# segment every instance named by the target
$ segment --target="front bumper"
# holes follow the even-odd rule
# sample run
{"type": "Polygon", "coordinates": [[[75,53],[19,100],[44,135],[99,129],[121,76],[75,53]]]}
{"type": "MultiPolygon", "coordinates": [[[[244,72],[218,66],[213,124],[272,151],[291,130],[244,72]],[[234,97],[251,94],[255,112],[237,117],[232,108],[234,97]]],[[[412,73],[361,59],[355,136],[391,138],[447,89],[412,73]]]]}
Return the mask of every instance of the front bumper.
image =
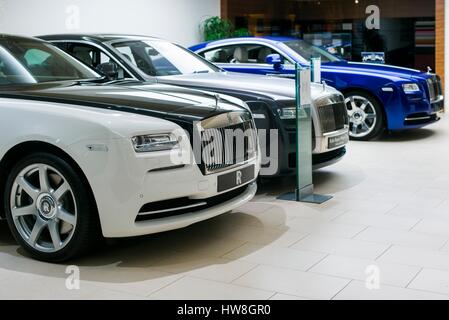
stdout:
{"type": "Polygon", "coordinates": [[[119,233],[111,236],[119,237],[124,236],[130,236],[130,231],[132,236],[150,234],[183,228],[188,226],[217,216],[228,212],[248,202],[255,196],[257,189],[257,184],[253,181],[245,187],[239,195],[227,201],[205,209],[196,211],[192,210],[191,212],[180,215],[170,216],[163,218],[146,221],[140,221],[136,223],[132,230],[125,230],[125,233],[119,233]]]}
{"type": "MultiPolygon", "coordinates": [[[[264,129],[263,134],[259,133],[259,138],[264,135],[267,139],[260,139],[261,144],[265,141],[270,141],[266,146],[261,145],[262,161],[263,165],[260,175],[263,177],[270,177],[290,175],[295,174],[296,170],[296,129],[295,120],[282,121],[277,117],[269,112],[270,108],[267,107],[263,109],[257,105],[251,105],[254,114],[256,114],[255,119],[257,130],[264,129]],[[278,150],[270,150],[271,140],[268,133],[271,130],[277,130],[278,150]],[[272,163],[276,163],[276,170],[272,169],[272,163]],[[266,111],[263,115],[261,110],[266,111]]],[[[345,148],[349,140],[349,128],[347,125],[343,128],[332,132],[323,133],[317,113],[312,110],[312,121],[313,125],[312,140],[312,155],[313,169],[316,170],[333,164],[341,160],[344,156],[346,152],[345,148]],[[330,142],[333,141],[334,145],[330,142]]],[[[276,110],[275,106],[270,109],[276,110]]]]}
{"type": "Polygon", "coordinates": [[[340,149],[349,143],[349,127],[345,125],[345,128],[332,132],[322,134],[316,137],[316,143],[315,148],[313,152],[315,154],[319,154],[328,153],[340,149]]]}
{"type": "Polygon", "coordinates": [[[421,127],[425,125],[430,124],[439,120],[443,117],[445,113],[444,102],[444,97],[440,96],[434,101],[430,102],[430,110],[426,112],[417,113],[409,114],[405,117],[404,124],[406,127],[415,126],[421,127]]]}
{"type": "Polygon", "coordinates": [[[338,162],[343,159],[343,158],[346,154],[346,147],[342,147],[342,148],[320,154],[314,154],[313,157],[313,170],[318,170],[322,168],[324,168],[337,163],[338,162]]]}
{"type": "MultiPolygon", "coordinates": [[[[137,236],[177,229],[230,211],[247,202],[255,195],[257,187],[255,183],[260,167],[260,159],[256,158],[248,161],[243,165],[214,174],[204,175],[196,163],[185,162],[174,167],[170,152],[156,152],[144,154],[135,154],[131,142],[125,139],[107,141],[107,152],[86,152],[86,145],[99,142],[82,142],[71,148],[77,150],[75,158],[88,179],[96,201],[103,235],[108,238],[137,236]],[[146,204],[163,201],[173,202],[173,207],[179,207],[175,201],[180,198],[195,199],[202,199],[207,202],[211,198],[228,193],[238,189],[242,191],[221,203],[217,203],[204,209],[192,207],[191,210],[178,215],[168,215],[154,219],[139,220],[138,216],[146,204]],[[249,167],[254,169],[254,178],[234,188],[218,193],[218,176],[249,167]]],[[[182,139],[181,150],[191,150],[190,143],[187,137],[182,139]]]]}
{"type": "MultiPolygon", "coordinates": [[[[343,128],[343,129],[328,133],[323,134],[315,129],[315,133],[313,145],[312,160],[313,170],[317,170],[334,164],[342,160],[346,153],[346,146],[349,141],[348,127],[343,128]],[[340,140],[340,144],[336,146],[333,146],[329,143],[334,139],[340,140]]],[[[288,144],[284,146],[284,149],[288,150],[287,157],[285,160],[281,152],[279,156],[281,160],[278,175],[290,175],[296,173],[296,131],[291,131],[288,135],[288,144]]]]}
{"type": "Polygon", "coordinates": [[[415,96],[408,96],[397,90],[390,92],[381,92],[380,97],[385,109],[387,120],[387,128],[390,130],[402,130],[420,128],[436,122],[442,118],[445,112],[444,105],[444,98],[442,95],[438,96],[434,101],[429,101],[428,97],[422,94],[418,94],[415,96]]]}

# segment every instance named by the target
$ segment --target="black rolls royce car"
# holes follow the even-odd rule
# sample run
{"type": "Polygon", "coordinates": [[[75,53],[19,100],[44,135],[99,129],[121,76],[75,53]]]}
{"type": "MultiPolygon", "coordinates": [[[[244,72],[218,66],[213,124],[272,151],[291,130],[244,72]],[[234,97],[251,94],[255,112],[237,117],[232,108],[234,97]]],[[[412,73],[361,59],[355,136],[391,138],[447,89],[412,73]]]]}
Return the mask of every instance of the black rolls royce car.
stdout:
{"type": "MultiPolygon", "coordinates": [[[[261,141],[267,140],[262,144],[262,176],[271,176],[291,174],[295,172],[296,162],[295,89],[293,80],[262,76],[228,73],[185,48],[167,41],[151,37],[116,35],[105,35],[71,34],[69,35],[50,35],[38,37],[52,43],[84,63],[108,76],[112,80],[122,80],[131,79],[143,81],[149,81],[211,91],[236,97],[246,102],[253,113],[260,137],[261,128],[267,135],[261,141]],[[277,137],[268,134],[272,129],[277,133],[277,137]],[[270,148],[277,145],[277,150],[270,148]]],[[[346,153],[346,145],[349,139],[348,130],[348,119],[343,94],[330,87],[312,83],[313,155],[313,162],[315,170],[330,165],[340,160],[346,153]]]]}

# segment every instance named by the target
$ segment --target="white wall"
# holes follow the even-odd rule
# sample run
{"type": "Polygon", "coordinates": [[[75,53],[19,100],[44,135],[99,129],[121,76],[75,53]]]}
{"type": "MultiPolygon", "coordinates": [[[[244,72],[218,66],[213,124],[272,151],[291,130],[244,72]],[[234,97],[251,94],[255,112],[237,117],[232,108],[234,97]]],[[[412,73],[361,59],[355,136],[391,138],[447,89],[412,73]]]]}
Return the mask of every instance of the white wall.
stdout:
{"type": "Polygon", "coordinates": [[[75,33],[79,32],[92,33],[123,33],[155,36],[165,38],[186,46],[194,44],[202,40],[200,34],[199,26],[201,21],[210,16],[220,15],[220,0],[0,0],[0,33],[20,34],[29,36],[56,33],[75,33]]]}

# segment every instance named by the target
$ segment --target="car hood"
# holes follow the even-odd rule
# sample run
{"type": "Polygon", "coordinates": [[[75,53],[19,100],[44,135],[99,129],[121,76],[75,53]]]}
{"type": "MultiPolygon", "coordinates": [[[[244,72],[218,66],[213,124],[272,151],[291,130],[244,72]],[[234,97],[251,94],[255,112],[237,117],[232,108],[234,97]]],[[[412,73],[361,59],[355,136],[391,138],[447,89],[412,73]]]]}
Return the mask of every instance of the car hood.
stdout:
{"type": "MultiPolygon", "coordinates": [[[[216,73],[192,74],[188,74],[159,77],[157,78],[158,82],[162,83],[199,88],[206,90],[220,89],[244,92],[247,91],[254,93],[276,100],[286,100],[295,99],[296,90],[294,80],[285,78],[246,74],[227,72],[214,72],[216,73]]],[[[312,98],[316,99],[320,97],[325,93],[339,93],[338,91],[328,86],[325,87],[319,84],[312,84],[312,98]]]]}
{"type": "Polygon", "coordinates": [[[225,112],[246,110],[246,106],[240,101],[231,97],[221,96],[218,100],[215,94],[202,91],[183,88],[160,84],[135,83],[118,85],[100,85],[72,83],[53,83],[8,87],[8,91],[0,91],[0,97],[4,97],[44,101],[116,110],[118,111],[144,114],[169,120],[197,121],[225,112]]]}
{"type": "Polygon", "coordinates": [[[394,66],[381,64],[360,63],[343,61],[338,62],[326,63],[322,65],[322,71],[335,72],[340,72],[363,75],[369,75],[371,76],[376,75],[387,78],[395,80],[426,79],[430,77],[430,75],[418,70],[394,66]]]}

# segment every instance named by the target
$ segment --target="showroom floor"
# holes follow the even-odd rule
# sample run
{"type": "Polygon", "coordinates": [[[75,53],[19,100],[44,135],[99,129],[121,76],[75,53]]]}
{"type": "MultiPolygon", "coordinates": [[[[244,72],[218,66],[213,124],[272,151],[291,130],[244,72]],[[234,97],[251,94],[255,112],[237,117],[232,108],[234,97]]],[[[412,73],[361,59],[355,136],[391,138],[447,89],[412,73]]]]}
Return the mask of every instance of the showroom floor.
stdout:
{"type": "Polygon", "coordinates": [[[291,181],[277,180],[260,186],[259,194],[254,201],[235,212],[182,230],[135,239],[121,240],[88,257],[70,263],[80,267],[80,290],[66,289],[66,266],[41,263],[25,257],[14,242],[5,221],[0,221],[0,298],[84,298],[115,299],[119,298],[192,299],[449,299],[449,118],[441,122],[426,129],[385,137],[379,141],[367,143],[351,142],[346,159],[339,164],[315,174],[316,192],[333,194],[336,198],[321,206],[301,204],[274,200],[277,195],[293,188],[291,181]],[[375,279],[380,279],[380,288],[374,288],[375,279]]]}

